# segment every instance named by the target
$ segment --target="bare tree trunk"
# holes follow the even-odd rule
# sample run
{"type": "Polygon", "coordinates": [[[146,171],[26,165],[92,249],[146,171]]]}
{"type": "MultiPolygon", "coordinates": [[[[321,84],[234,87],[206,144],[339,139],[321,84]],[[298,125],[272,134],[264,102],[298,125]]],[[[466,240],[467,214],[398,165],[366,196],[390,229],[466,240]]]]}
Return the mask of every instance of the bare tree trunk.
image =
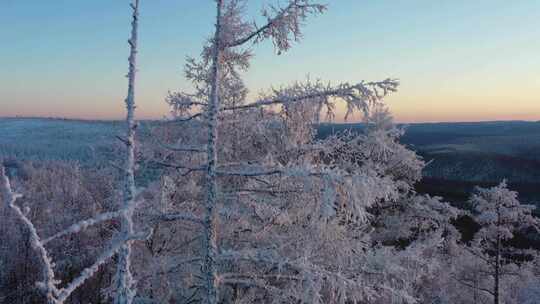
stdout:
{"type": "MultiPolygon", "coordinates": [[[[499,304],[500,302],[499,296],[500,290],[500,255],[501,239],[500,234],[501,233],[497,232],[496,247],[495,267],[494,276],[495,276],[494,281],[494,304],[499,304]]],[[[501,224],[500,206],[497,209],[497,228],[500,228],[501,224]]]]}
{"type": "Polygon", "coordinates": [[[210,304],[217,304],[218,298],[218,288],[216,262],[216,258],[218,253],[217,242],[217,233],[215,225],[215,208],[217,200],[217,184],[216,175],[217,153],[217,133],[218,114],[220,105],[219,96],[219,61],[221,48],[220,44],[221,18],[222,0],[216,0],[217,5],[216,26],[215,31],[212,68],[211,93],[207,113],[208,133],[207,156],[206,187],[206,213],[204,221],[204,237],[205,253],[203,269],[205,278],[206,296],[205,303],[210,304]]]}
{"type": "MultiPolygon", "coordinates": [[[[125,101],[127,110],[126,122],[127,126],[125,142],[126,146],[125,175],[123,198],[123,213],[121,219],[121,233],[125,236],[133,234],[133,212],[135,192],[135,181],[134,177],[135,163],[135,135],[136,123],[134,118],[135,110],[135,94],[136,64],[138,30],[139,0],[133,0],[131,7],[133,8],[131,38],[129,40],[130,48],[128,82],[128,90],[127,97],[125,101]]],[[[130,260],[131,252],[131,241],[126,241],[119,252],[117,275],[117,292],[115,300],[115,304],[131,304],[136,293],[135,284],[130,269],[131,264],[130,260]]]]}

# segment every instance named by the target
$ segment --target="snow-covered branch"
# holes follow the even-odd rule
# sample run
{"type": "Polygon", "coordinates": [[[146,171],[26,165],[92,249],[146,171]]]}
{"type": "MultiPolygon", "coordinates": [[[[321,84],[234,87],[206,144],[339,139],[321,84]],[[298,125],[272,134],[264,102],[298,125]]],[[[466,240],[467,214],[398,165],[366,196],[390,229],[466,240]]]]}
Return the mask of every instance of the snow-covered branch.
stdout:
{"type": "Polygon", "coordinates": [[[168,123],[182,123],[191,121],[195,119],[203,116],[203,113],[194,113],[196,114],[189,115],[185,117],[183,116],[179,116],[169,121],[166,122],[168,123]]]}
{"type": "Polygon", "coordinates": [[[80,286],[86,281],[92,277],[98,270],[100,266],[104,264],[113,256],[118,252],[127,240],[128,239],[123,239],[115,242],[103,253],[102,253],[92,265],[82,271],[80,275],[71,282],[64,288],[60,290],[58,299],[62,303],[80,286]]]}
{"type": "Polygon", "coordinates": [[[158,140],[155,141],[157,141],[159,146],[167,150],[175,152],[189,152],[202,153],[206,152],[206,147],[204,146],[183,145],[172,145],[166,144],[158,140]]]}
{"type": "Polygon", "coordinates": [[[259,170],[255,170],[245,169],[241,171],[233,171],[217,170],[216,173],[217,175],[228,176],[250,177],[266,176],[271,175],[277,175],[282,174],[285,172],[283,170],[279,169],[259,170]]]}
{"type": "Polygon", "coordinates": [[[171,168],[179,170],[185,170],[184,174],[182,175],[187,175],[194,172],[202,171],[206,170],[207,166],[201,166],[195,167],[187,166],[180,164],[171,163],[159,161],[153,161],[154,164],[164,167],[171,168]]]}
{"type": "MultiPolygon", "coordinates": [[[[246,282],[256,283],[257,279],[262,279],[266,278],[292,280],[315,280],[319,279],[328,280],[335,289],[342,289],[337,292],[344,295],[343,299],[347,299],[346,294],[352,292],[363,293],[359,290],[366,288],[365,283],[356,276],[350,276],[341,271],[332,271],[311,263],[304,258],[296,260],[287,260],[273,252],[268,250],[251,250],[237,251],[229,250],[219,255],[219,259],[238,262],[242,261],[265,264],[273,267],[279,272],[275,275],[270,274],[260,275],[254,275],[253,280],[247,281],[246,282]],[[289,270],[298,275],[287,275],[285,270],[289,270]]],[[[251,275],[242,275],[245,278],[249,278],[251,275]]]]}
{"type": "Polygon", "coordinates": [[[157,220],[162,221],[186,221],[195,223],[203,225],[203,220],[195,216],[195,215],[183,213],[168,213],[166,214],[162,214],[156,217],[157,220]]]}
{"type": "MultiPolygon", "coordinates": [[[[292,176],[300,176],[304,177],[311,176],[320,177],[326,174],[323,169],[310,168],[306,168],[298,166],[282,167],[284,166],[270,166],[261,164],[239,163],[234,163],[230,164],[226,164],[220,165],[216,171],[216,175],[225,176],[250,177],[255,177],[275,175],[292,176]]],[[[350,176],[348,173],[342,176],[350,176]]]]}
{"type": "Polygon", "coordinates": [[[8,205],[8,207],[12,209],[29,232],[29,237],[32,247],[36,252],[38,254],[42,264],[43,281],[38,283],[38,285],[44,292],[49,303],[52,304],[62,304],[55,299],[58,292],[56,286],[57,282],[55,278],[54,269],[53,271],[54,264],[50,258],[46,249],[38,234],[36,227],[33,224],[26,216],[24,212],[15,204],[15,201],[22,196],[12,191],[9,178],[6,176],[4,167],[0,164],[0,190],[4,203],[8,205]]]}
{"type": "Polygon", "coordinates": [[[467,282],[454,277],[451,278],[456,281],[458,283],[462,285],[470,288],[479,290],[487,293],[493,296],[494,295],[493,291],[492,291],[488,289],[473,285],[473,284],[467,282]]]}
{"type": "Polygon", "coordinates": [[[258,43],[267,38],[271,38],[275,46],[280,52],[288,50],[291,46],[291,40],[298,41],[301,36],[301,31],[300,27],[308,15],[321,13],[326,9],[325,5],[314,3],[310,0],[291,0],[287,6],[283,8],[273,7],[263,10],[263,16],[267,19],[265,24],[260,27],[255,25],[253,30],[242,37],[233,41],[228,42],[222,47],[234,47],[241,46],[251,41],[258,43]]]}
{"type": "Polygon", "coordinates": [[[43,272],[43,281],[37,284],[40,289],[44,291],[49,304],[61,304],[79,287],[96,273],[100,265],[104,264],[107,260],[119,251],[125,243],[133,240],[144,239],[148,237],[149,233],[140,234],[132,233],[121,238],[114,242],[108,250],[100,256],[94,264],[87,268],[64,288],[60,289],[56,287],[59,282],[55,279],[54,264],[49,256],[44,244],[58,237],[72,233],[80,232],[90,226],[117,217],[126,210],[101,214],[94,218],[77,223],[47,239],[45,241],[41,241],[36,228],[30,220],[20,208],[15,203],[16,199],[22,196],[12,191],[8,177],[6,176],[4,167],[0,165],[0,190],[3,200],[15,213],[28,230],[31,244],[33,249],[37,252],[42,264],[43,272]]]}
{"type": "Polygon", "coordinates": [[[207,106],[207,102],[200,100],[197,96],[193,94],[189,94],[182,92],[169,92],[168,97],[167,95],[166,101],[171,108],[171,114],[175,117],[181,117],[186,116],[193,107],[203,108],[203,109],[207,106]]]}
{"type": "Polygon", "coordinates": [[[396,79],[386,79],[378,82],[361,82],[353,85],[346,83],[337,86],[325,85],[319,82],[312,83],[308,81],[306,84],[298,83],[291,87],[278,89],[273,90],[272,94],[255,102],[236,106],[228,106],[221,109],[227,111],[249,109],[273,105],[288,105],[310,100],[318,103],[321,109],[325,105],[331,116],[335,98],[345,102],[347,106],[346,118],[356,110],[366,113],[369,106],[381,101],[381,99],[390,93],[396,91],[399,83],[396,79]]]}
{"type": "Polygon", "coordinates": [[[99,214],[90,219],[86,219],[71,225],[71,226],[62,231],[59,232],[43,240],[43,244],[46,244],[58,238],[62,237],[66,235],[77,233],[85,230],[90,227],[101,223],[107,221],[111,220],[118,217],[122,215],[123,210],[117,210],[119,211],[104,212],[106,213],[99,214]]]}

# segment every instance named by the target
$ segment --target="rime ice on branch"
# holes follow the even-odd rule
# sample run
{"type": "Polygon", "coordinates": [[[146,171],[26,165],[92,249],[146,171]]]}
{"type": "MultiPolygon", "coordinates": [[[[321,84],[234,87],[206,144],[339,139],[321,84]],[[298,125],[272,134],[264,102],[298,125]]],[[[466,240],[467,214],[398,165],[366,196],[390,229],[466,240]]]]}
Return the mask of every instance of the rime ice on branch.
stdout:
{"type": "MultiPolygon", "coordinates": [[[[55,279],[54,263],[49,256],[44,242],[40,238],[36,228],[31,221],[19,207],[15,203],[16,199],[21,196],[12,191],[9,180],[5,174],[4,166],[0,166],[0,189],[4,201],[13,211],[30,233],[31,244],[41,262],[43,270],[43,281],[37,283],[38,286],[44,293],[49,304],[61,304],[65,302],[70,295],[86,281],[91,278],[106,261],[118,252],[122,244],[132,239],[143,238],[146,236],[130,235],[122,239],[115,239],[108,249],[89,267],[83,270],[80,275],[67,284],[64,288],[58,288],[59,281],[55,279]]],[[[111,213],[98,215],[93,219],[85,220],[75,224],[51,237],[45,239],[50,241],[58,237],[82,231],[94,224],[100,223],[107,219],[112,219],[111,213]]]]}
{"type": "Polygon", "coordinates": [[[55,276],[53,268],[54,264],[51,260],[45,247],[38,234],[37,230],[31,221],[26,216],[22,210],[15,204],[17,198],[21,197],[22,195],[13,192],[10,183],[10,181],[6,175],[4,166],[0,163],[0,191],[2,194],[2,198],[5,204],[14,211],[15,214],[26,228],[29,232],[31,245],[36,252],[42,264],[43,272],[43,281],[38,283],[38,285],[45,294],[49,304],[62,303],[56,299],[59,292],[56,286],[57,282],[55,276]]]}

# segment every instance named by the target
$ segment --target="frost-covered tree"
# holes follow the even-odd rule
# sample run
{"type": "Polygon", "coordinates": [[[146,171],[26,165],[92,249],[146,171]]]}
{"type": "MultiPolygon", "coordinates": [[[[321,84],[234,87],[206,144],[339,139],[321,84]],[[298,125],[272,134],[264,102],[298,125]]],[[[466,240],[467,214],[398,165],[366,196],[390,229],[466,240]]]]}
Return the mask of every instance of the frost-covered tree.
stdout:
{"type": "MultiPolygon", "coordinates": [[[[139,5],[139,0],[133,0],[131,6],[133,10],[132,21],[131,28],[132,26],[131,36],[128,42],[130,46],[128,81],[128,91],[126,100],[125,100],[127,112],[126,117],[126,136],[123,140],[126,146],[126,156],[124,166],[124,180],[123,201],[121,218],[121,232],[126,238],[135,233],[133,220],[133,216],[135,205],[136,190],[135,181],[135,132],[137,125],[135,121],[135,85],[137,69],[137,53],[138,31],[139,5]]],[[[131,241],[126,241],[123,245],[119,252],[118,266],[116,278],[117,290],[115,298],[115,304],[131,304],[136,293],[135,286],[131,272],[131,241]]]]}
{"type": "Polygon", "coordinates": [[[57,232],[46,238],[42,238],[34,224],[28,216],[29,209],[23,210],[15,202],[23,196],[15,193],[5,172],[4,167],[0,165],[0,190],[3,202],[13,213],[28,232],[30,243],[40,262],[42,270],[41,280],[38,284],[39,289],[43,292],[49,304],[62,304],[80,287],[97,273],[100,267],[115,255],[119,256],[117,276],[116,303],[131,303],[135,294],[130,267],[130,247],[132,241],[145,238],[148,236],[134,230],[132,216],[135,205],[134,160],[134,132],[136,126],[134,120],[134,93],[136,64],[138,13],[139,1],[135,0],[131,5],[133,10],[132,33],[129,43],[131,47],[131,51],[129,59],[129,86],[126,104],[128,112],[127,117],[127,136],[124,140],[128,148],[125,167],[125,179],[124,202],[120,210],[102,213],[76,223],[59,232],[57,232]],[[81,273],[66,283],[61,282],[57,279],[55,271],[55,264],[46,246],[53,241],[75,233],[80,233],[93,226],[117,218],[121,219],[121,231],[113,239],[108,247],[98,255],[94,263],[83,269],[81,273]]]}
{"type": "Polygon", "coordinates": [[[270,7],[263,12],[267,22],[262,27],[243,20],[244,1],[216,1],[217,14],[215,34],[204,48],[200,60],[189,59],[186,68],[186,77],[194,82],[195,93],[171,93],[167,99],[175,118],[165,124],[181,128],[161,128],[158,156],[161,165],[177,171],[169,180],[174,184],[168,211],[157,216],[168,220],[182,222],[169,224],[187,232],[177,234],[177,244],[190,244],[176,257],[176,264],[170,255],[161,257],[174,273],[165,270],[168,275],[176,277],[187,288],[175,298],[213,303],[218,301],[257,302],[328,302],[361,301],[396,291],[391,288],[380,288],[380,282],[372,284],[366,279],[362,253],[369,244],[366,231],[370,216],[366,209],[381,202],[398,199],[404,179],[417,180],[421,162],[414,158],[407,162],[411,152],[382,136],[396,131],[386,130],[359,138],[332,138],[318,141],[313,128],[323,111],[332,119],[336,104],[343,101],[349,114],[357,110],[383,125],[382,116],[377,118],[374,110],[386,94],[395,91],[398,82],[389,79],[381,82],[362,82],[355,84],[326,85],[319,81],[308,81],[262,93],[258,101],[248,102],[248,92],[241,79],[241,72],[249,68],[249,60],[253,55],[250,45],[271,38],[278,52],[286,51],[300,36],[300,24],[309,14],[322,12],[326,7],[307,1],[290,1],[283,7],[270,7]],[[354,153],[372,153],[362,149],[371,141],[381,143],[382,153],[359,157],[343,148],[355,141],[362,143],[354,153]],[[390,145],[395,156],[386,155],[384,144],[390,145]],[[192,231],[202,231],[201,238],[193,237],[192,231]]]}
{"type": "Polygon", "coordinates": [[[484,267],[480,272],[491,280],[491,286],[486,286],[473,279],[475,285],[471,286],[465,279],[464,284],[487,293],[491,295],[495,304],[502,303],[502,289],[501,282],[507,275],[518,275],[519,269],[514,260],[520,256],[526,256],[532,252],[525,250],[520,250],[508,244],[517,232],[532,228],[537,230],[539,226],[539,220],[532,215],[535,206],[521,204],[518,200],[517,193],[508,189],[505,180],[497,186],[487,189],[479,187],[469,200],[474,209],[474,218],[481,227],[475,236],[473,243],[469,252],[479,259],[484,267]]]}

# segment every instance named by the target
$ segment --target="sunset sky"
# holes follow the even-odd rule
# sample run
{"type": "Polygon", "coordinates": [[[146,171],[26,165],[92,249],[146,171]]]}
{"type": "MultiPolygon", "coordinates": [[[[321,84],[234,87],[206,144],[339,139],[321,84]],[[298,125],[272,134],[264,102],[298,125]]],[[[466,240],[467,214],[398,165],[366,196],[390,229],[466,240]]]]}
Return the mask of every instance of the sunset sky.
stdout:
{"type": "MultiPolygon", "coordinates": [[[[270,43],[255,47],[256,58],[245,78],[253,96],[263,89],[305,79],[307,75],[327,81],[381,80],[388,77],[399,78],[401,82],[400,91],[388,99],[388,104],[399,122],[509,120],[540,120],[540,0],[453,0],[325,0],[329,5],[328,13],[310,19],[304,29],[304,40],[287,53],[277,57],[270,43]]],[[[123,116],[123,102],[127,85],[126,81],[130,12],[127,6],[128,0],[47,0],[0,0],[0,116],[48,116],[93,119],[119,118],[123,116]]],[[[160,118],[168,112],[164,99],[168,91],[191,88],[182,75],[186,56],[199,54],[202,42],[212,31],[214,13],[213,0],[141,0],[140,48],[137,110],[139,118],[160,118]]],[[[280,1],[251,0],[249,13],[256,16],[263,3],[275,3],[280,1]]]]}

